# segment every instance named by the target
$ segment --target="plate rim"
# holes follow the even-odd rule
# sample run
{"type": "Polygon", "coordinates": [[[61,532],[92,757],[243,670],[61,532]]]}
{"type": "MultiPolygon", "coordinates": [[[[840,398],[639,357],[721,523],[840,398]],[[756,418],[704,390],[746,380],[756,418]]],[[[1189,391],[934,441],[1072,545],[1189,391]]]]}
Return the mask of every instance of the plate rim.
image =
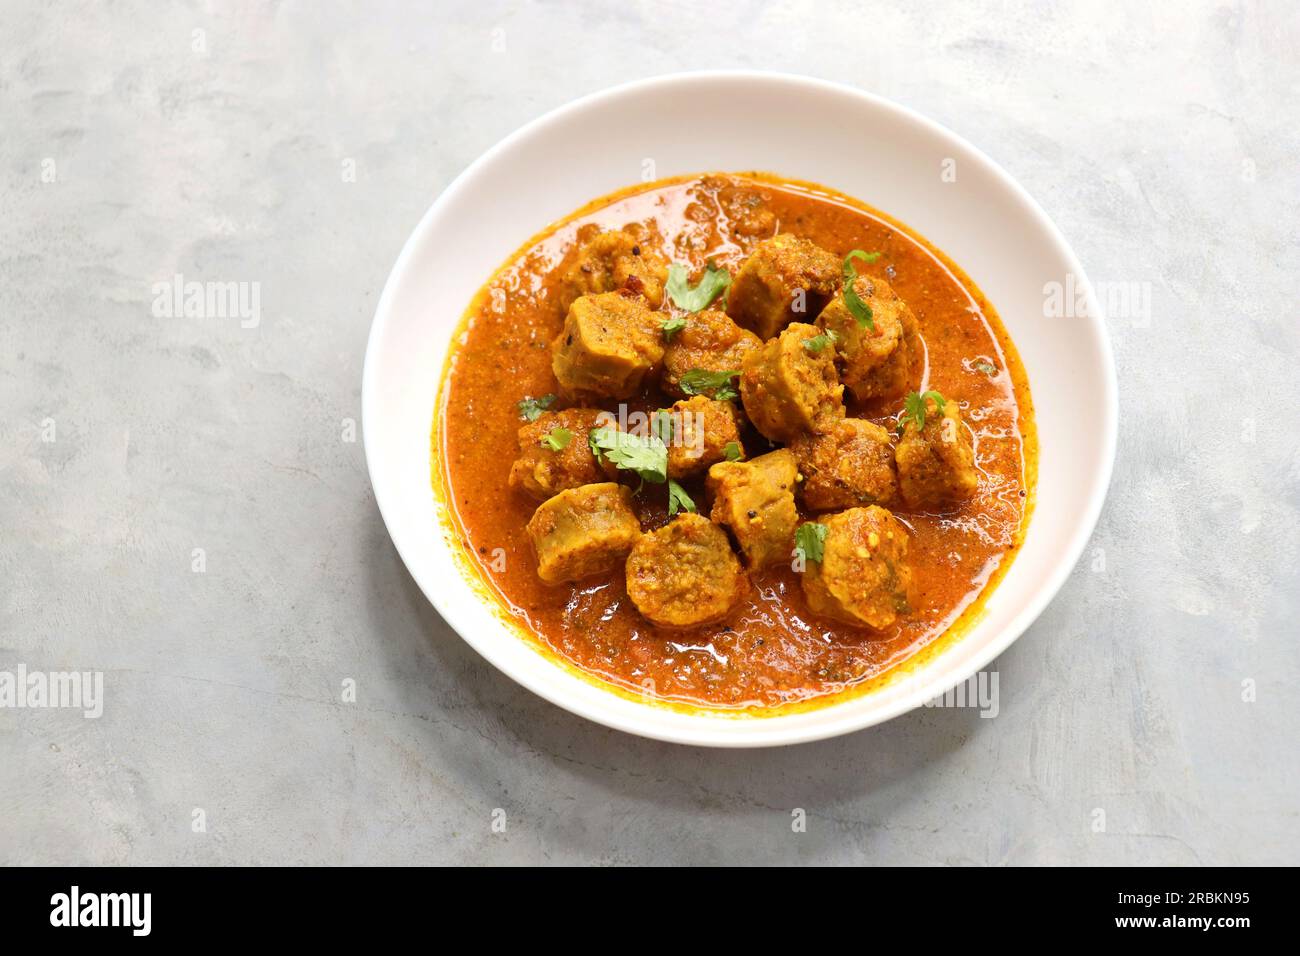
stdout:
{"type": "MultiPolygon", "coordinates": [[[[471,161],[435,198],[406,239],[386,279],[368,335],[362,373],[362,430],[368,477],[386,531],[408,574],[451,629],[485,659],[514,682],[561,708],[599,724],[642,737],[684,745],[732,748],[783,746],[831,738],[884,723],[938,697],[975,675],[1019,639],[1056,597],[1074,570],[1097,525],[1113,477],[1118,435],[1118,379],[1108,327],[1092,284],[1068,240],[1034,197],[990,156],[955,131],[903,104],[844,83],[782,71],[717,69],[663,74],[606,87],[555,107],[518,127],[471,161]],[[774,82],[857,98],[962,146],[1019,201],[1054,244],[1085,297],[1087,321],[1097,343],[1103,373],[1102,452],[1081,518],[1049,577],[1027,601],[1024,607],[959,669],[955,678],[925,683],[874,712],[848,714],[806,728],[782,723],[807,713],[834,714],[840,703],[798,714],[732,719],[706,713],[684,715],[695,724],[688,735],[645,725],[616,711],[604,712],[554,692],[530,673],[518,672],[458,622],[459,612],[441,599],[409,561],[396,532],[398,512],[378,479],[371,424],[377,405],[379,347],[389,323],[397,287],[434,219],[484,166],[538,129],[599,103],[633,93],[711,80],[774,82]],[[738,724],[768,730],[739,736],[725,729],[738,724]]],[[[619,698],[615,692],[598,687],[611,701],[619,698]]]]}

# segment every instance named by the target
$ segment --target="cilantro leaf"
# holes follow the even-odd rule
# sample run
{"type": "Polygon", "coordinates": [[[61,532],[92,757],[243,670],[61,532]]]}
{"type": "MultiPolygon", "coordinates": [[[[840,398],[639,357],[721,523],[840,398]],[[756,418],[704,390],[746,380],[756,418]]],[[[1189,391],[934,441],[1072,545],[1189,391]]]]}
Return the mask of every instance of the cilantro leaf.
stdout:
{"type": "Polygon", "coordinates": [[[710,261],[706,266],[705,272],[699,283],[693,288],[689,287],[687,267],[678,263],[670,266],[666,289],[674,305],[688,312],[693,313],[705,309],[731,285],[731,274],[724,268],[717,267],[710,261]]]}
{"type": "Polygon", "coordinates": [[[917,430],[924,428],[927,416],[926,399],[934,401],[937,411],[942,412],[947,400],[937,391],[929,390],[923,393],[911,392],[904,398],[904,411],[900,421],[900,425],[905,423],[909,417],[913,422],[917,430]]]}
{"type": "Polygon", "coordinates": [[[668,479],[668,515],[674,515],[681,511],[696,512],[697,508],[693,500],[676,480],[668,479]]]}
{"type": "Polygon", "coordinates": [[[516,403],[520,414],[520,420],[531,422],[535,421],[556,402],[556,396],[551,393],[535,399],[528,396],[516,403]]]}
{"type": "Polygon", "coordinates": [[[733,462],[740,460],[743,456],[743,452],[738,442],[734,441],[729,441],[724,448],[724,455],[727,461],[733,462]]]}
{"type": "Polygon", "coordinates": [[[807,339],[803,342],[803,346],[810,354],[819,354],[829,345],[833,345],[839,336],[832,330],[828,329],[817,335],[807,339]]]}
{"type": "Polygon", "coordinates": [[[557,427],[541,439],[541,444],[553,451],[557,452],[561,451],[568,446],[572,438],[572,434],[570,430],[562,427],[557,427]]]}
{"type": "Polygon", "coordinates": [[[974,363],[974,368],[979,371],[989,375],[997,374],[998,369],[994,365],[989,362],[981,360],[974,363]]]}
{"type": "Polygon", "coordinates": [[[600,427],[590,430],[588,437],[589,444],[598,460],[603,457],[613,463],[620,469],[635,472],[642,480],[657,484],[662,483],[667,479],[667,447],[658,436],[642,437],[610,427],[600,427]]]}
{"type": "Polygon", "coordinates": [[[926,407],[923,398],[916,392],[910,392],[905,396],[903,413],[899,424],[904,425],[909,418],[914,422],[918,430],[924,427],[926,415],[926,407]]]}
{"type": "Polygon", "coordinates": [[[687,323],[686,319],[679,317],[674,317],[664,320],[661,324],[661,328],[663,335],[665,341],[671,341],[676,334],[686,327],[687,323]]]}
{"type": "Polygon", "coordinates": [[[805,522],[799,526],[795,534],[796,550],[801,553],[806,561],[822,562],[824,554],[824,544],[829,529],[826,525],[815,522],[805,522]]]}
{"type": "Polygon", "coordinates": [[[739,370],[729,370],[718,372],[695,368],[688,371],[679,379],[679,387],[688,395],[706,394],[717,400],[725,400],[737,397],[738,393],[730,381],[741,374],[739,370]]]}
{"type": "Polygon", "coordinates": [[[856,292],[854,285],[858,276],[853,260],[860,259],[870,265],[880,258],[880,252],[870,253],[859,250],[852,250],[845,258],[843,264],[843,276],[844,282],[842,296],[846,306],[860,326],[867,328],[874,332],[874,321],[872,311],[856,292]]]}

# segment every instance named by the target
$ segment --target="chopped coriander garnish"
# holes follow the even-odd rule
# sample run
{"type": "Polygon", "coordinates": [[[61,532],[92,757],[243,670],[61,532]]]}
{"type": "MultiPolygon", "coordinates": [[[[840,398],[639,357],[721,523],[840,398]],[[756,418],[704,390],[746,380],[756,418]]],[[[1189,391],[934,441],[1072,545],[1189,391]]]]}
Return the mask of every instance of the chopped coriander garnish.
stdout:
{"type": "Polygon", "coordinates": [[[602,457],[614,463],[619,469],[635,472],[642,480],[657,484],[666,481],[667,465],[667,445],[657,436],[642,437],[610,427],[599,427],[589,431],[588,442],[595,456],[599,461],[602,457]]]}
{"type": "Polygon", "coordinates": [[[998,370],[994,365],[986,361],[981,360],[974,363],[974,368],[979,371],[989,375],[996,374],[998,370]]]}
{"type": "Polygon", "coordinates": [[[676,480],[668,479],[668,513],[671,517],[681,511],[696,512],[697,508],[693,500],[676,480]]]}
{"type": "Polygon", "coordinates": [[[737,397],[738,393],[730,381],[741,374],[739,370],[729,370],[717,372],[697,368],[689,370],[679,379],[679,386],[688,395],[706,394],[717,400],[725,400],[737,397]]]}
{"type": "Polygon", "coordinates": [[[742,450],[738,442],[734,441],[729,441],[724,448],[724,455],[727,461],[733,462],[740,460],[743,454],[742,450]]]}
{"type": "Polygon", "coordinates": [[[541,439],[541,444],[553,451],[557,452],[561,451],[568,446],[572,439],[572,434],[570,430],[562,427],[557,427],[541,439]]]}
{"type": "Polygon", "coordinates": [[[824,553],[824,545],[828,530],[826,525],[815,522],[805,522],[799,526],[795,534],[796,550],[801,553],[806,561],[822,562],[824,553]]]}
{"type": "Polygon", "coordinates": [[[820,354],[827,346],[835,343],[838,337],[833,330],[828,329],[817,335],[809,338],[803,342],[803,347],[812,354],[820,354]]]}
{"type": "Polygon", "coordinates": [[[909,417],[915,424],[916,428],[920,430],[925,426],[927,414],[926,399],[933,400],[937,411],[942,412],[947,400],[937,391],[930,390],[923,393],[911,392],[905,397],[903,414],[900,420],[900,425],[904,424],[909,417]]]}
{"type": "Polygon", "coordinates": [[[675,317],[664,320],[661,324],[661,328],[665,342],[670,340],[687,325],[686,319],[679,317],[675,317]]]}
{"type": "Polygon", "coordinates": [[[705,272],[699,283],[693,288],[689,286],[687,266],[679,264],[670,265],[666,289],[673,303],[679,308],[691,313],[705,309],[731,285],[731,275],[726,269],[717,267],[710,261],[706,266],[705,272]]]}
{"type": "Polygon", "coordinates": [[[844,282],[842,296],[847,307],[860,326],[867,328],[874,332],[874,323],[872,310],[857,293],[854,287],[858,274],[853,264],[853,259],[860,259],[870,265],[880,258],[880,252],[870,253],[859,250],[852,250],[845,258],[843,264],[843,276],[844,282]]]}
{"type": "Polygon", "coordinates": [[[555,403],[557,397],[553,394],[548,394],[536,399],[528,396],[517,402],[521,420],[529,422],[535,421],[548,409],[555,403]]]}

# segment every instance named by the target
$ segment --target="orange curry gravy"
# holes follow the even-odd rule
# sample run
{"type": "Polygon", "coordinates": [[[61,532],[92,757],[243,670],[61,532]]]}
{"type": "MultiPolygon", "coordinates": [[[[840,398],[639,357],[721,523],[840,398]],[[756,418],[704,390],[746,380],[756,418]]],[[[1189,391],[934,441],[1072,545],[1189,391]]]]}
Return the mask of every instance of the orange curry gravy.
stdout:
{"type": "MultiPolygon", "coordinates": [[[[662,699],[699,706],[768,710],[865,685],[947,633],[957,635],[1014,556],[1027,522],[1036,467],[1036,446],[1028,384],[1016,353],[993,309],[961,271],[917,235],[855,201],[820,187],[756,173],[679,178],[641,185],[593,202],[529,242],[486,285],[468,311],[446,372],[435,429],[435,473],[467,554],[527,632],[579,669],[638,693],[650,687],[662,699]],[[752,576],[749,594],[723,622],[686,631],[660,630],[643,619],[625,595],[623,571],[557,587],[541,583],[525,527],[538,503],[506,483],[511,464],[518,457],[519,399],[556,392],[549,345],[564,323],[552,288],[578,243],[637,221],[662,238],[665,259],[689,264],[695,276],[709,258],[735,272],[753,244],[778,232],[794,233],[842,256],[854,248],[883,253],[864,273],[884,276],[917,316],[928,353],[925,377],[918,385],[957,401],[972,432],[980,481],[976,497],[943,516],[893,509],[912,532],[913,613],[882,633],[818,619],[808,611],[797,574],[784,566],[752,576]]],[[[635,499],[644,531],[667,522],[665,485],[646,485],[635,499]]],[[[846,405],[846,413],[894,428],[902,399],[846,405]]],[[[672,403],[651,385],[628,409],[655,409],[672,403]]],[[[742,434],[749,458],[770,448],[751,428],[742,434]]],[[[683,482],[704,515],[709,510],[701,479],[683,482]]]]}

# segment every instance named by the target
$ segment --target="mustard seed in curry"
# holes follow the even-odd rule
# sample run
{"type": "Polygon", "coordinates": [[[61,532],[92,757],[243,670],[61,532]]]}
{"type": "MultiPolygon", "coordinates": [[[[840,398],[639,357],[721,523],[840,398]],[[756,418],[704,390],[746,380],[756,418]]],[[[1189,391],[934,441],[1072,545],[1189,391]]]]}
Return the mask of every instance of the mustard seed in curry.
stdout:
{"type": "Polygon", "coordinates": [[[435,485],[444,496],[471,561],[527,637],[598,680],[682,704],[763,712],[859,691],[935,642],[956,639],[1015,556],[1028,519],[1037,465],[1029,383],[995,311],[957,266],[915,233],[855,200],[806,183],[752,173],[686,177],[637,186],[593,202],[530,241],[492,277],[469,309],[443,383],[435,426],[435,485]]]}

